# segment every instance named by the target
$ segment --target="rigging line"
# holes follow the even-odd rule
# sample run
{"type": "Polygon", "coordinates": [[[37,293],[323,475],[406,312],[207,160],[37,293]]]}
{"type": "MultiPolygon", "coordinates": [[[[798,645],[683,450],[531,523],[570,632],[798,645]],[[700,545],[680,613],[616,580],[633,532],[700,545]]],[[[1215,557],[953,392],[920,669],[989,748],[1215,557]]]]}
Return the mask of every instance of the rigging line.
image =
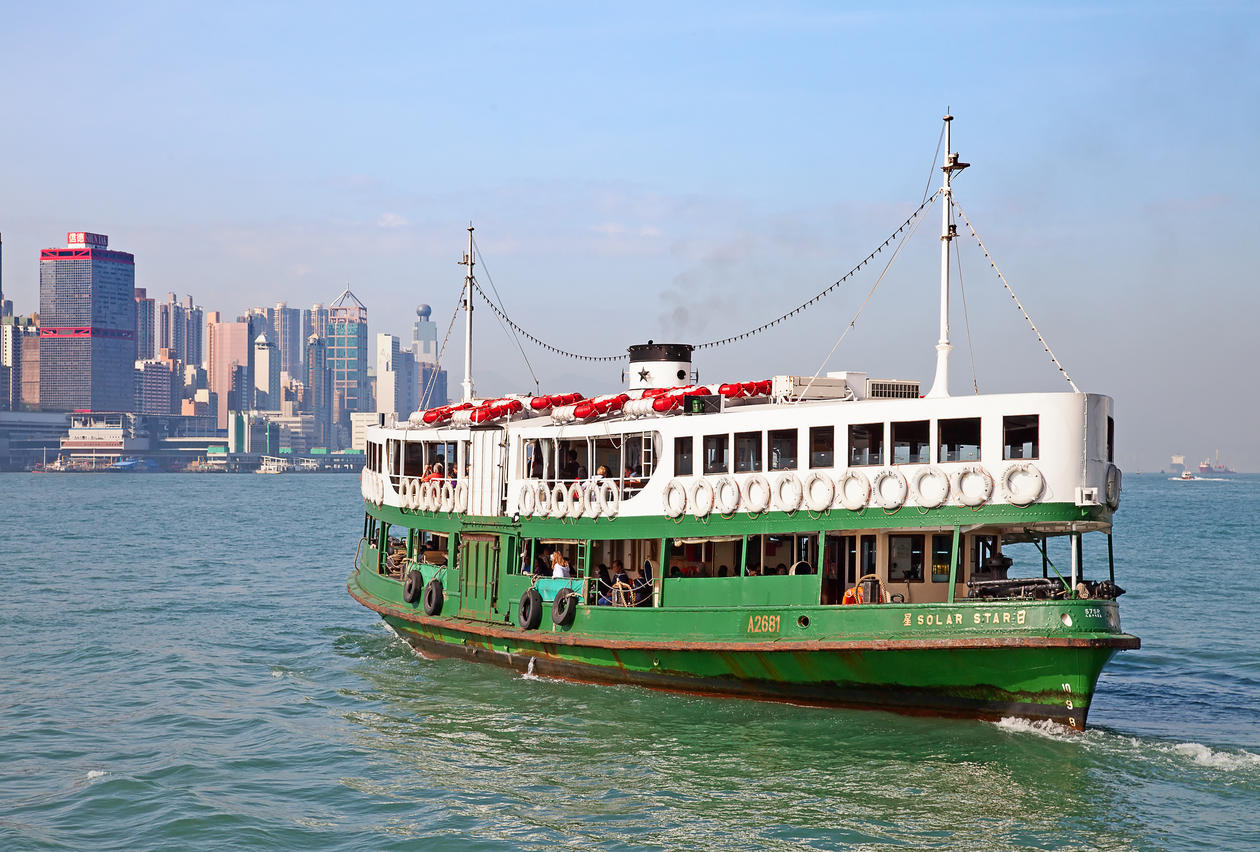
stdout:
{"type": "MultiPolygon", "coordinates": [[[[503,299],[497,290],[485,260],[484,254],[474,236],[473,241],[474,249],[480,257],[482,266],[486,276],[498,301],[502,303],[503,299]]],[[[513,332],[512,337],[533,380],[536,388],[536,392],[540,393],[540,382],[528,359],[517,335],[513,332]]],[[[499,323],[507,334],[508,329],[500,318],[499,323]]]]}
{"type": "Polygon", "coordinates": [[[935,152],[932,159],[928,177],[925,183],[925,188],[923,196],[926,201],[931,185],[935,173],[937,160],[944,137],[945,131],[945,124],[943,121],[935,152]]]}
{"type": "Polygon", "coordinates": [[[969,355],[974,392],[979,396],[978,382],[975,369],[973,340],[969,323],[969,315],[967,305],[961,260],[961,252],[955,245],[954,252],[958,273],[959,286],[964,312],[964,318],[969,350],[969,355]]]}
{"type": "Polygon", "coordinates": [[[695,346],[694,350],[701,350],[725,345],[761,333],[783,321],[805,310],[829,294],[852,277],[887,247],[931,205],[940,193],[939,190],[927,199],[894,231],[892,235],[841,278],[827,287],[812,298],[795,308],[772,320],[746,332],[695,346]]]}
{"type": "MultiPolygon", "coordinates": [[[[853,328],[873,296],[892,264],[924,219],[920,218],[914,225],[914,227],[903,242],[899,243],[871,288],[862,304],[844,329],[829,353],[825,358],[807,386],[796,399],[797,404],[802,401],[824,369],[845,337],[853,328]]],[[[939,192],[932,195],[933,201],[940,194],[939,192]]]]}
{"type": "Polygon", "coordinates": [[[482,287],[474,282],[473,286],[484,302],[505,322],[519,334],[536,345],[553,353],[578,360],[597,362],[613,362],[627,359],[629,354],[595,356],[578,354],[554,346],[543,341],[526,331],[512,320],[485,292],[482,287]]]}
{"type": "Polygon", "coordinates": [[[420,401],[422,405],[427,398],[431,402],[429,397],[434,387],[438,373],[441,369],[442,360],[456,321],[459,315],[460,307],[458,301],[441,346],[433,369],[430,374],[429,379],[421,395],[420,401]]]}
{"type": "Polygon", "coordinates": [[[1043,336],[1036,326],[1000,270],[996,265],[995,261],[979,237],[974,227],[966,216],[959,203],[951,195],[950,202],[968,227],[973,237],[981,248],[993,269],[1050,358],[1075,392],[1080,392],[1070,376],[1054,354],[1043,336]]]}

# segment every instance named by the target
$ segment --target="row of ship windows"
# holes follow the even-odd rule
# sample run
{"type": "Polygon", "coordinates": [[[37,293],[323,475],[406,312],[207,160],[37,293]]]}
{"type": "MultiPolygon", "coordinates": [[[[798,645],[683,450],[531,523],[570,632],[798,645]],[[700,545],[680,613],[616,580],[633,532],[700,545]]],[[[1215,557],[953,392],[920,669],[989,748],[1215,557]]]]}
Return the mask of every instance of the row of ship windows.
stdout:
{"type": "MultiPolygon", "coordinates": [[[[932,420],[919,420],[890,423],[853,424],[847,427],[847,443],[839,449],[849,466],[932,463],[932,420]],[[891,451],[890,462],[886,460],[886,449],[891,451]]],[[[801,467],[799,429],[782,429],[765,432],[738,432],[733,435],[733,472],[764,472],[767,456],[770,471],[795,470],[801,467]]],[[[940,419],[936,424],[937,462],[975,462],[981,458],[981,418],[976,418],[940,419]]],[[[1039,415],[1003,416],[1003,459],[1035,459],[1039,457],[1039,415]]],[[[700,464],[704,474],[732,473],[732,435],[718,434],[699,437],[700,464]]],[[[808,467],[813,468],[836,467],[837,439],[835,426],[818,426],[808,428],[808,467]]],[[[674,454],[675,476],[696,474],[696,437],[686,436],[675,439],[674,454]]]]}

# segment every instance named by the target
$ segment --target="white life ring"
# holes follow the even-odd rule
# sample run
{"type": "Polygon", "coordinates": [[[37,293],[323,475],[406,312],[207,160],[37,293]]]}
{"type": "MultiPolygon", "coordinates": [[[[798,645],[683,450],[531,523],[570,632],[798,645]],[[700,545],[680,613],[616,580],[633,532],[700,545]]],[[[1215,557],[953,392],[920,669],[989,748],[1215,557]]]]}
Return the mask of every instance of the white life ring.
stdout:
{"type": "Polygon", "coordinates": [[[378,473],[375,478],[373,500],[378,508],[383,505],[385,492],[385,485],[384,476],[378,473]]]}
{"type": "Polygon", "coordinates": [[[361,494],[364,500],[368,500],[369,493],[368,491],[371,471],[365,466],[361,471],[361,494]]]}
{"type": "Polygon", "coordinates": [[[872,480],[872,491],[876,495],[881,506],[886,509],[899,509],[904,503],[908,494],[908,484],[906,478],[896,469],[881,469],[872,480]],[[891,489],[886,486],[889,482],[893,483],[891,489]]]}
{"type": "Polygon", "coordinates": [[[811,512],[820,512],[830,509],[836,495],[836,488],[835,483],[830,477],[818,471],[813,471],[806,477],[803,488],[805,503],[811,512]]]}
{"type": "Polygon", "coordinates": [[[601,480],[591,480],[583,485],[584,514],[588,517],[598,517],[601,512],[601,507],[599,501],[599,490],[601,480]]]}
{"type": "Polygon", "coordinates": [[[579,518],[586,512],[588,505],[585,485],[580,483],[566,485],[565,489],[567,497],[566,515],[570,518],[579,518]]]}
{"type": "Polygon", "coordinates": [[[867,506],[871,496],[871,484],[864,472],[849,468],[838,479],[837,487],[842,505],[850,511],[859,511],[867,506]]]}
{"type": "Polygon", "coordinates": [[[919,506],[926,508],[937,508],[943,505],[948,498],[950,491],[950,481],[949,476],[938,468],[929,466],[919,471],[914,477],[914,488],[919,506]]]}
{"type": "Polygon", "coordinates": [[[430,480],[424,487],[424,506],[425,510],[432,512],[438,511],[440,504],[440,491],[441,483],[437,480],[430,480]]]}
{"type": "Polygon", "coordinates": [[[745,510],[752,514],[764,512],[769,508],[773,494],[770,482],[764,475],[758,473],[749,477],[744,481],[741,491],[741,501],[745,510]]]}
{"type": "Polygon", "coordinates": [[[606,479],[599,483],[597,492],[600,514],[610,518],[616,518],[619,512],[620,498],[620,491],[616,482],[606,479]]]}
{"type": "Polygon", "coordinates": [[[521,487],[518,499],[518,511],[524,517],[529,517],[533,515],[536,507],[536,499],[535,488],[533,484],[527,482],[521,487]]]}
{"type": "Polygon", "coordinates": [[[572,502],[568,492],[568,487],[563,483],[558,483],[552,488],[551,499],[551,507],[550,516],[554,518],[562,518],[567,516],[572,502]]]}
{"type": "Polygon", "coordinates": [[[1003,472],[1000,480],[1001,492],[1008,502],[1017,505],[1029,505],[1037,501],[1042,495],[1045,488],[1045,479],[1037,467],[1028,461],[1009,465],[1003,472]]]}
{"type": "Polygon", "coordinates": [[[739,485],[731,476],[724,476],[719,478],[714,488],[714,504],[716,509],[721,515],[728,516],[733,514],[738,510],[741,496],[739,485]]]}
{"type": "Polygon", "coordinates": [[[1122,474],[1119,468],[1114,464],[1109,464],[1107,469],[1105,481],[1104,496],[1107,506],[1114,511],[1118,508],[1122,489],[1122,474]]]}
{"type": "Polygon", "coordinates": [[[552,502],[552,494],[551,490],[545,483],[540,481],[534,486],[535,500],[535,507],[534,512],[536,516],[541,517],[549,516],[551,512],[552,502]]]}
{"type": "Polygon", "coordinates": [[[794,473],[788,472],[780,475],[774,482],[774,490],[775,502],[778,508],[789,513],[798,510],[802,502],[803,490],[800,480],[794,473]]]}
{"type": "Polygon", "coordinates": [[[418,479],[413,476],[408,485],[407,492],[409,508],[413,511],[419,510],[420,506],[420,483],[418,479]]]}
{"type": "Polygon", "coordinates": [[[454,491],[454,511],[462,514],[467,512],[469,500],[469,486],[467,480],[461,479],[456,484],[454,491]]]}
{"type": "Polygon", "coordinates": [[[454,484],[448,479],[442,481],[440,496],[440,511],[444,513],[451,513],[454,508],[454,484]]]}
{"type": "Polygon", "coordinates": [[[685,511],[688,500],[687,490],[685,486],[680,480],[675,478],[666,485],[662,495],[662,504],[664,515],[670,518],[679,518],[685,511]]]}
{"type": "Polygon", "coordinates": [[[711,481],[704,477],[700,477],[694,484],[690,497],[691,511],[696,518],[703,518],[709,515],[714,508],[715,496],[715,490],[711,481]]]}
{"type": "Polygon", "coordinates": [[[993,477],[980,465],[964,467],[956,475],[954,481],[954,492],[959,503],[973,508],[983,505],[991,498],[994,487],[993,477]],[[968,488],[969,483],[979,483],[968,488]]]}

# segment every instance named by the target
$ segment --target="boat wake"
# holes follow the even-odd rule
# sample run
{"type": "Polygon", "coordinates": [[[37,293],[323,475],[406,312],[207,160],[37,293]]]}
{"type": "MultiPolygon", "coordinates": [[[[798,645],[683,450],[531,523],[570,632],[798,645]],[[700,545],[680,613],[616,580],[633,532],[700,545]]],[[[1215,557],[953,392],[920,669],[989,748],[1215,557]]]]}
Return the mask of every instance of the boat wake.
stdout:
{"type": "Polygon", "coordinates": [[[531,657],[528,662],[526,671],[521,674],[522,679],[539,681],[545,679],[535,674],[535,660],[531,657]]]}

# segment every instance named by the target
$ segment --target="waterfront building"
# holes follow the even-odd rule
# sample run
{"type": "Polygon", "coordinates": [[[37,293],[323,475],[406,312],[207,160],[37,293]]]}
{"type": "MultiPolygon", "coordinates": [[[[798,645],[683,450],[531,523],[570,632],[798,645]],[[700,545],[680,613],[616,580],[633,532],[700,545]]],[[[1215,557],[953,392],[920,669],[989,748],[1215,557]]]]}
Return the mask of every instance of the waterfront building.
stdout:
{"type": "Polygon", "coordinates": [[[168,349],[177,360],[185,361],[187,338],[187,321],[184,307],[176,299],[176,294],[172,292],[167,294],[166,301],[156,307],[156,339],[155,350],[168,349]]]}
{"type": "Polygon", "coordinates": [[[276,346],[265,333],[259,333],[254,341],[254,407],[261,410],[276,410],[280,409],[281,386],[281,359],[276,346]]]}
{"type": "Polygon", "coordinates": [[[270,309],[271,319],[271,331],[268,336],[276,346],[279,356],[280,370],[291,378],[299,378],[302,374],[301,367],[304,343],[307,337],[303,332],[303,312],[297,308],[289,308],[285,302],[278,302],[274,309],[270,309]]]}
{"type": "Polygon", "coordinates": [[[41,395],[40,391],[41,371],[41,338],[36,327],[32,330],[25,330],[20,339],[20,409],[34,411],[41,410],[41,395]]]}
{"type": "Polygon", "coordinates": [[[417,365],[412,350],[401,348],[398,337],[385,333],[378,333],[377,338],[376,367],[376,403],[375,410],[379,413],[389,413],[405,420],[417,408],[419,386],[417,365]]]}
{"type": "Polygon", "coordinates": [[[229,413],[228,432],[228,453],[262,454],[271,455],[278,454],[280,450],[280,426],[259,413],[233,410],[229,413]]]}
{"type": "Polygon", "coordinates": [[[412,342],[411,346],[417,363],[437,364],[439,359],[439,353],[437,340],[438,332],[437,324],[430,320],[432,308],[426,304],[421,304],[416,308],[417,319],[413,325],[412,342]]]}
{"type": "Polygon", "coordinates": [[[422,363],[417,366],[418,380],[417,407],[421,409],[433,408],[445,405],[449,403],[447,372],[435,364],[422,363]]]}
{"type": "Polygon", "coordinates": [[[252,382],[245,382],[243,377],[237,377],[238,370],[248,372],[253,360],[249,322],[222,322],[220,312],[214,311],[207,315],[207,381],[210,392],[214,394],[217,401],[217,420],[219,428],[226,428],[228,424],[228,411],[252,407],[238,403],[232,406],[234,384],[238,399],[242,385],[252,386],[252,382]]]}
{"type": "Polygon", "coordinates": [[[370,409],[370,386],[368,380],[368,329],[367,308],[348,288],[329,307],[325,354],[328,367],[332,374],[334,402],[336,406],[333,419],[339,424],[348,425],[346,414],[370,409]]]}
{"type": "Polygon", "coordinates": [[[135,336],[137,348],[137,360],[144,360],[153,359],[155,352],[155,304],[154,299],[147,297],[147,292],[145,288],[135,288],[136,316],[135,336]]]}
{"type": "Polygon", "coordinates": [[[325,345],[323,339],[313,333],[308,339],[305,356],[306,370],[304,393],[304,409],[312,414],[315,420],[315,445],[327,447],[331,445],[332,435],[331,423],[332,399],[331,373],[327,370],[325,345]]]}
{"type": "Polygon", "coordinates": [[[183,386],[181,364],[172,357],[169,349],[162,349],[158,358],[136,360],[135,366],[136,399],[132,409],[136,414],[151,415],[168,415],[180,413],[183,386]]]}
{"type": "Polygon", "coordinates": [[[350,436],[349,445],[352,450],[359,452],[366,452],[367,442],[367,429],[381,424],[381,415],[374,412],[356,412],[349,415],[350,425],[350,436]]]}
{"type": "Polygon", "coordinates": [[[316,303],[309,309],[301,309],[301,317],[303,340],[307,342],[312,334],[324,339],[327,335],[328,315],[328,308],[321,303],[316,303]]]}
{"type": "Polygon", "coordinates": [[[125,411],[134,403],[134,363],[136,359],[136,319],[134,255],[108,249],[108,236],[84,232],[69,232],[66,247],[43,249],[40,258],[40,406],[48,411],[125,411]]]}
{"type": "Polygon", "coordinates": [[[185,351],[182,360],[185,364],[203,365],[205,360],[204,336],[205,318],[205,313],[202,307],[194,304],[191,296],[186,295],[181,304],[183,309],[185,324],[185,351]]]}
{"type": "Polygon", "coordinates": [[[438,407],[448,403],[447,372],[439,366],[438,329],[436,324],[431,321],[431,307],[425,303],[416,308],[417,319],[413,325],[411,347],[417,366],[417,407],[423,409],[438,407]]]}

